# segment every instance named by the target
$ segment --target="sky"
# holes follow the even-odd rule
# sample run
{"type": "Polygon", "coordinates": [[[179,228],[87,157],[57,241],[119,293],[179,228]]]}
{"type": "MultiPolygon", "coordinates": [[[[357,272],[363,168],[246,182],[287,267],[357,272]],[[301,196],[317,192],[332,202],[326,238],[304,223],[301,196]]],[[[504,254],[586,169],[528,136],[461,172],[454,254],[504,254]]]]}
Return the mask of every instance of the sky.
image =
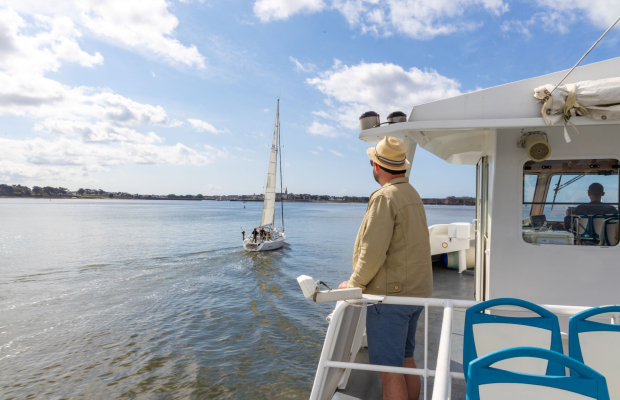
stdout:
{"type": "MultiPolygon", "coordinates": [[[[383,121],[392,110],[408,113],[416,105],[572,67],[620,13],[620,1],[509,0],[179,0],[59,0],[52,2],[25,0],[0,0],[0,183],[60,186],[76,191],[79,187],[146,194],[250,194],[263,192],[278,97],[280,102],[284,186],[292,193],[367,196],[377,188],[365,152],[367,145],[359,139],[359,115],[368,110],[378,111],[383,121]]],[[[449,164],[418,147],[409,179],[423,197],[473,196],[475,191],[475,167],[449,164]]],[[[589,63],[620,56],[620,27],[616,27],[584,61],[589,63]]]]}

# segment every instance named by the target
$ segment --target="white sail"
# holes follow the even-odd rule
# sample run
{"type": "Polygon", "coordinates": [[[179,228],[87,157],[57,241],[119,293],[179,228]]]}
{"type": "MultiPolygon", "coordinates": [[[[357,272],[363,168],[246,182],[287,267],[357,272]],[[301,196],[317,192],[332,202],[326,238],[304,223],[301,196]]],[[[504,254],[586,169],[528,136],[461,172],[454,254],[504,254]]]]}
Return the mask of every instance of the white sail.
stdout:
{"type": "Polygon", "coordinates": [[[261,226],[273,225],[274,221],[276,194],[276,175],[277,165],[278,145],[279,123],[279,99],[277,108],[273,139],[271,149],[268,173],[263,206],[263,210],[261,222],[261,226]]]}

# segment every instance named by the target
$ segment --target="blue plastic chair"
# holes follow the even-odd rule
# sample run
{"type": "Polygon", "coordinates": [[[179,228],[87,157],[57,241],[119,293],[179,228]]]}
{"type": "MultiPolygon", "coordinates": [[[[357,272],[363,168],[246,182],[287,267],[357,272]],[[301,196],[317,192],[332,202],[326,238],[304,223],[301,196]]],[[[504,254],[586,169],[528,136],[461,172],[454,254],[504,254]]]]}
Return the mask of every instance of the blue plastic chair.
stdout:
{"type": "Polygon", "coordinates": [[[592,220],[591,216],[585,215],[572,215],[572,223],[575,234],[578,238],[585,239],[592,239],[592,234],[593,230],[592,225],[592,220]]]}
{"type": "MultiPolygon", "coordinates": [[[[562,354],[563,350],[559,322],[557,316],[545,309],[535,304],[523,300],[511,298],[500,298],[477,304],[466,311],[464,331],[463,360],[463,368],[466,380],[469,379],[467,373],[469,364],[477,358],[496,351],[508,348],[523,346],[544,348],[562,354]],[[485,314],[485,310],[498,306],[515,306],[537,314],[537,317],[510,317],[485,314]]],[[[542,360],[518,360],[513,362],[507,362],[497,367],[516,372],[562,376],[566,374],[562,366],[542,360]]]]}
{"type": "Polygon", "coordinates": [[[611,216],[603,214],[596,214],[591,216],[590,223],[591,231],[591,235],[594,240],[601,240],[604,235],[605,221],[611,216]]]}
{"type": "Polygon", "coordinates": [[[603,244],[607,246],[614,246],[618,244],[618,241],[616,237],[616,229],[619,222],[618,216],[613,216],[615,217],[609,218],[605,221],[605,225],[603,229],[603,244]]]}
{"type": "Polygon", "coordinates": [[[467,386],[467,400],[520,400],[524,399],[533,400],[564,400],[589,399],[610,400],[605,377],[587,366],[571,358],[559,353],[545,349],[530,347],[516,347],[495,352],[479,358],[475,360],[470,364],[468,373],[469,379],[467,386]],[[550,376],[519,373],[493,368],[493,364],[504,362],[512,359],[524,357],[542,359],[571,370],[571,376],[550,376]]]}
{"type": "Polygon", "coordinates": [[[620,305],[610,305],[592,308],[572,316],[569,320],[569,356],[577,361],[581,362],[596,370],[608,379],[609,392],[612,399],[620,399],[620,362],[618,358],[620,354],[620,325],[591,321],[588,318],[607,313],[620,313],[620,305]]]}

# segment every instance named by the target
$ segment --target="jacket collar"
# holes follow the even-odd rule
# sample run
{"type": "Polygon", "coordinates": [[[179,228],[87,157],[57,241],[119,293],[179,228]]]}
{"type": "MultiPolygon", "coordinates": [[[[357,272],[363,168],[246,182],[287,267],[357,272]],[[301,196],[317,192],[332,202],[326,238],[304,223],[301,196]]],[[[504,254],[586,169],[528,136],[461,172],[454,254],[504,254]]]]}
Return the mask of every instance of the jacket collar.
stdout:
{"type": "Polygon", "coordinates": [[[408,183],[410,178],[406,177],[398,177],[400,178],[395,178],[386,183],[379,189],[375,191],[370,195],[369,200],[369,205],[370,203],[370,199],[372,199],[375,194],[385,188],[391,185],[394,185],[402,183],[408,183]]]}
{"type": "Polygon", "coordinates": [[[393,185],[403,183],[407,183],[409,182],[409,178],[407,177],[398,177],[400,178],[395,178],[386,183],[385,183],[383,187],[385,187],[389,185],[393,185]]]}

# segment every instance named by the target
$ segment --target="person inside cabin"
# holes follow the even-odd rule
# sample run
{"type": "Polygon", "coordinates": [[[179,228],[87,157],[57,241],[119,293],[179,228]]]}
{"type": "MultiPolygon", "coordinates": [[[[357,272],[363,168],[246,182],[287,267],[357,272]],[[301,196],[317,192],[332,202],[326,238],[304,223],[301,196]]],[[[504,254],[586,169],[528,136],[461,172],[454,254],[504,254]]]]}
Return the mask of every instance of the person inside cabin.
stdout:
{"type": "Polygon", "coordinates": [[[252,234],[254,242],[255,243],[257,242],[257,238],[258,234],[257,228],[253,228],[255,229],[252,232],[252,234]]]}
{"type": "MultiPolygon", "coordinates": [[[[433,283],[430,243],[426,217],[421,198],[405,176],[410,164],[406,159],[407,147],[400,139],[385,136],[376,146],[367,150],[374,178],[382,187],[370,196],[368,206],[354,245],[352,265],[353,271],[348,281],[342,282],[338,288],[362,288],[364,294],[413,297],[428,297],[432,295],[433,283]]],[[[424,307],[411,305],[374,304],[367,307],[366,329],[370,364],[416,368],[414,359],[415,337],[418,319],[424,307]]],[[[383,399],[417,399],[420,392],[420,376],[380,372],[383,385],[383,399]]]]}
{"type": "Polygon", "coordinates": [[[587,194],[591,201],[590,203],[585,204],[581,204],[574,208],[570,207],[566,210],[565,225],[568,231],[575,228],[572,225],[572,215],[598,215],[596,214],[610,215],[617,214],[618,210],[612,205],[602,203],[602,198],[605,194],[604,188],[602,184],[595,182],[590,185],[588,189],[587,194]]]}
{"type": "Polygon", "coordinates": [[[261,242],[265,240],[266,234],[266,233],[263,226],[262,228],[261,226],[260,232],[260,236],[261,242]]]}

